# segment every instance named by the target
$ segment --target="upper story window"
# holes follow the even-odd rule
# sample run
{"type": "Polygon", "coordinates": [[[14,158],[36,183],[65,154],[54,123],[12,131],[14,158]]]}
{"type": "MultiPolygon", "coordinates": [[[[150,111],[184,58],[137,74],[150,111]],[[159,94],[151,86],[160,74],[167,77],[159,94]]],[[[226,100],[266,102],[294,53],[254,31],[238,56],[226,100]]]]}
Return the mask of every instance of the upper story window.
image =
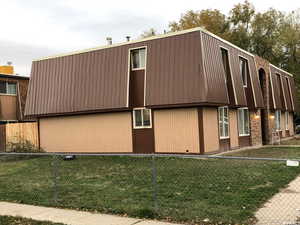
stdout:
{"type": "Polygon", "coordinates": [[[276,110],[275,113],[275,127],[276,131],[280,131],[281,129],[281,111],[280,110],[276,110]]]}
{"type": "Polygon", "coordinates": [[[229,136],[229,129],[228,112],[228,107],[224,106],[226,107],[220,107],[218,108],[219,116],[219,135],[221,139],[224,138],[228,138],[229,136]]]}
{"type": "Polygon", "coordinates": [[[146,53],[146,49],[144,48],[139,48],[141,49],[137,49],[131,50],[131,66],[132,70],[145,69],[146,53]]]}
{"type": "Polygon", "coordinates": [[[230,74],[229,61],[228,52],[229,51],[223,48],[221,48],[222,60],[223,66],[227,77],[228,74],[230,74]]]}
{"type": "Polygon", "coordinates": [[[239,108],[238,111],[238,124],[239,132],[239,136],[246,136],[250,135],[249,122],[249,112],[248,108],[239,108]]]}
{"type": "Polygon", "coordinates": [[[3,81],[0,81],[0,94],[16,95],[16,83],[3,81]]]}
{"type": "Polygon", "coordinates": [[[151,122],[151,111],[150,109],[142,108],[138,108],[133,110],[133,119],[134,127],[135,129],[146,128],[150,128],[152,127],[151,122]]]}
{"type": "Polygon", "coordinates": [[[245,59],[241,57],[239,58],[240,62],[240,74],[242,78],[243,86],[246,87],[247,87],[247,78],[249,70],[248,67],[248,61],[245,59]]]}

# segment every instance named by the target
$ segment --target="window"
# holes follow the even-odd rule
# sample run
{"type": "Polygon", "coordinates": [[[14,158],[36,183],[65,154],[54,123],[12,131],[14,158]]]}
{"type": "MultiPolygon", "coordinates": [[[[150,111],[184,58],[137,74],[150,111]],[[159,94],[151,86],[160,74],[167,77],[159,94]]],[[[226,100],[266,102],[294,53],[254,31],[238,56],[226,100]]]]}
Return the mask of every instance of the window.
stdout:
{"type": "Polygon", "coordinates": [[[227,77],[228,75],[229,73],[230,75],[229,61],[228,54],[228,50],[227,50],[223,48],[221,48],[222,60],[223,66],[227,77]]]}
{"type": "Polygon", "coordinates": [[[145,67],[145,56],[146,56],[145,52],[146,52],[145,48],[140,48],[142,49],[137,49],[131,50],[131,68],[134,70],[140,69],[144,69],[145,67]]]}
{"type": "Polygon", "coordinates": [[[276,131],[280,131],[281,129],[281,111],[280,110],[276,110],[275,113],[275,127],[276,131]]]}
{"type": "Polygon", "coordinates": [[[289,130],[289,113],[287,110],[285,113],[285,129],[288,130],[289,130]]]}
{"type": "Polygon", "coordinates": [[[8,82],[0,82],[0,94],[3,94],[16,95],[16,83],[8,82]]]}
{"type": "Polygon", "coordinates": [[[140,109],[134,109],[133,112],[133,117],[134,127],[135,129],[144,128],[151,128],[151,110],[149,109],[141,108],[143,109],[138,108],[140,109]]]}
{"type": "Polygon", "coordinates": [[[247,87],[247,76],[249,71],[248,68],[248,61],[245,59],[241,57],[240,58],[240,73],[242,78],[243,86],[246,87],[247,87]]]}
{"type": "Polygon", "coordinates": [[[249,124],[249,113],[248,108],[242,108],[238,109],[238,120],[239,132],[239,136],[245,136],[250,135],[249,124]]]}
{"type": "Polygon", "coordinates": [[[219,116],[219,134],[220,138],[228,138],[229,136],[229,131],[228,114],[228,107],[220,107],[218,108],[219,116]]]}

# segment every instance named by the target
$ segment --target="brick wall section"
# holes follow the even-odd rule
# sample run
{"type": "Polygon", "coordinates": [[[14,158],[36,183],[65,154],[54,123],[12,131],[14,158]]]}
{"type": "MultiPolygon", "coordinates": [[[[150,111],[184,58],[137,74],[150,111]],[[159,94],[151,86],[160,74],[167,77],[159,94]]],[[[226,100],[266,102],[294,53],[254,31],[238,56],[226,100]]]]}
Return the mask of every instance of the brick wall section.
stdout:
{"type": "Polygon", "coordinates": [[[254,146],[258,145],[262,145],[261,126],[261,121],[260,117],[261,115],[260,110],[256,110],[254,111],[250,111],[250,122],[251,140],[251,145],[254,146]]]}
{"type": "Polygon", "coordinates": [[[270,118],[270,116],[274,116],[274,112],[270,109],[270,95],[271,91],[270,82],[270,65],[268,61],[260,57],[256,56],[255,55],[256,66],[258,72],[262,68],[265,72],[265,78],[263,87],[264,99],[264,105],[265,105],[264,109],[260,109],[264,111],[264,113],[262,113],[262,120],[264,120],[265,125],[265,129],[264,131],[266,136],[266,143],[264,144],[270,143],[272,139],[272,131],[274,127],[274,119],[270,118]]]}

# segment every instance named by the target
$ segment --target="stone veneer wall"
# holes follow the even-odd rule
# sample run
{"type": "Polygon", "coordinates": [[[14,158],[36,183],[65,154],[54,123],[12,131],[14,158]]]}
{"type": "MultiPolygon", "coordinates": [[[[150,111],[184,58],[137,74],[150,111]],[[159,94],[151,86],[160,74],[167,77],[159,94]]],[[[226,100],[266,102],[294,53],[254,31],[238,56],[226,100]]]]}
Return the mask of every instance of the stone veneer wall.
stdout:
{"type": "Polygon", "coordinates": [[[260,110],[258,110],[252,111],[251,109],[250,114],[250,122],[251,140],[251,145],[254,146],[258,145],[262,145],[262,141],[261,122],[261,115],[260,110]]]}
{"type": "Polygon", "coordinates": [[[265,111],[262,113],[263,117],[262,120],[264,120],[265,126],[266,142],[270,143],[272,139],[272,131],[274,127],[274,119],[270,117],[275,115],[274,114],[270,109],[270,94],[271,90],[270,83],[270,65],[268,61],[260,57],[256,56],[255,55],[256,66],[258,71],[262,68],[265,72],[265,79],[263,88],[264,96],[264,102],[265,106],[264,109],[260,109],[265,111]]]}

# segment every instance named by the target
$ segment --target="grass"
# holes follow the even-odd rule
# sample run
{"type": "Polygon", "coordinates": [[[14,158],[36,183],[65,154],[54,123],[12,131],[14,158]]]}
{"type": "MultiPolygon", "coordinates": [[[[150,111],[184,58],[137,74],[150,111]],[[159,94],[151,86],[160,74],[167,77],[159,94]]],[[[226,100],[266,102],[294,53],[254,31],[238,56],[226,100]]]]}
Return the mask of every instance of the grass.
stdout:
{"type": "Polygon", "coordinates": [[[281,143],[279,144],[284,145],[300,145],[300,139],[298,138],[294,138],[292,139],[281,141],[281,143]]]}
{"type": "MultiPolygon", "coordinates": [[[[59,207],[130,216],[134,217],[153,218],[193,224],[203,224],[203,219],[209,219],[210,223],[227,224],[252,224],[254,212],[268,199],[284,187],[300,173],[299,167],[286,167],[284,162],[243,160],[213,159],[161,158],[155,159],[156,171],[151,170],[153,162],[151,158],[133,157],[106,157],[80,157],[72,161],[56,160],[54,170],[52,158],[44,157],[29,159],[7,159],[0,161],[0,200],[38,205],[59,207]],[[153,186],[152,173],[157,172],[157,184],[153,186]],[[58,178],[54,182],[52,174],[57,174],[58,178]],[[157,197],[157,209],[154,201],[157,197]],[[57,194],[53,192],[55,186],[57,194]],[[153,194],[156,189],[157,195],[153,194]]],[[[287,154],[296,154],[297,149],[295,149],[287,154]]],[[[271,150],[277,152],[276,148],[271,150]]]]}
{"type": "Polygon", "coordinates": [[[0,216],[0,224],[3,225],[64,225],[60,223],[54,223],[42,221],[37,221],[29,219],[27,219],[19,217],[4,216],[0,216]]]}
{"type": "Polygon", "coordinates": [[[238,152],[229,152],[225,155],[230,156],[251,157],[268,158],[275,158],[294,159],[300,159],[300,148],[294,147],[270,147],[266,148],[252,149],[245,150],[238,152]]]}

